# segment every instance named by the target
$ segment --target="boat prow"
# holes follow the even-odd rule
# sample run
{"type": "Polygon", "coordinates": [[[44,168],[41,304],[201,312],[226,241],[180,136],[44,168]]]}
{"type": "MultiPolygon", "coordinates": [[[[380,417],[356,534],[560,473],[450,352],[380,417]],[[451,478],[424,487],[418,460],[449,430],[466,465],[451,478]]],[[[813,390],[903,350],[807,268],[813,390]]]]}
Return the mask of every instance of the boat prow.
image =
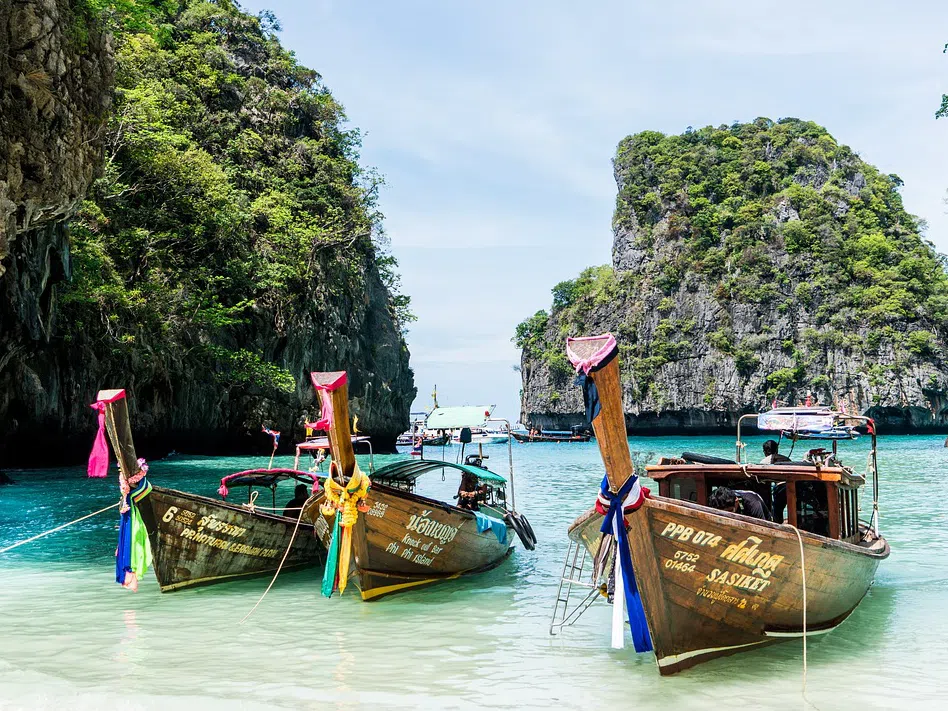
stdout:
{"type": "Polygon", "coordinates": [[[608,334],[566,341],[570,361],[584,374],[583,387],[606,472],[595,509],[581,516],[568,530],[572,543],[584,546],[597,560],[592,582],[581,581],[582,565],[570,564],[569,553],[561,585],[550,631],[565,626],[592,603],[592,592],[574,612],[568,612],[569,586],[579,583],[596,591],[614,565],[616,603],[613,614],[613,646],[622,646],[622,598],[628,595],[628,620],[637,652],[654,651],[661,674],[671,674],[701,662],[791,638],[830,631],[848,617],[868,592],[879,564],[889,555],[889,545],[879,532],[875,423],[869,418],[807,403],[738,418],[736,460],[687,452],[678,457],[664,457],[653,467],[631,461],[624,419],[616,339],[608,334]],[[741,421],[756,417],[758,430],[779,430],[781,439],[832,441],[832,451],[814,447],[801,462],[779,454],[777,440],[765,442],[763,463],[749,464],[740,435],[741,421]],[[862,426],[872,439],[865,476],[843,465],[837,454],[837,441],[858,438],[862,426]],[[872,516],[868,524],[859,520],[859,496],[872,475],[872,516]],[[660,485],[655,497],[638,481],[646,473],[660,485]],[[611,525],[601,534],[604,515],[610,516],[611,525]]]}

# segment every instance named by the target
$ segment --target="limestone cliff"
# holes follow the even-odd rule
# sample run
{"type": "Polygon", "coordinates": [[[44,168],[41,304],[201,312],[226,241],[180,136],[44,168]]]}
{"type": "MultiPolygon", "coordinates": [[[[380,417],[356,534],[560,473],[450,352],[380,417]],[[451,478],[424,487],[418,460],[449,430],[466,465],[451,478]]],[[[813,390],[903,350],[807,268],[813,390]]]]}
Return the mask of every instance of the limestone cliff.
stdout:
{"type": "Polygon", "coordinates": [[[647,131],[622,140],[614,162],[618,193],[614,218],[613,265],[586,270],[578,279],[556,285],[552,313],[540,312],[517,327],[517,342],[522,348],[522,421],[536,426],[560,428],[583,420],[581,397],[563,353],[565,336],[612,331],[619,339],[627,426],[631,432],[732,432],[738,415],[767,407],[774,399],[794,404],[810,392],[822,402],[872,414],[886,431],[923,431],[948,427],[948,374],[945,370],[948,283],[941,257],[920,237],[918,223],[901,207],[898,176],[882,174],[811,121],[758,119],[752,123],[701,129],[673,137],[647,131]]]}
{"type": "Polygon", "coordinates": [[[272,15],[249,16],[231,2],[105,3],[101,15],[86,3],[67,0],[0,0],[0,80],[4,83],[0,123],[0,464],[39,465],[79,460],[88,447],[93,423],[88,405],[100,387],[127,387],[137,442],[146,456],[172,450],[213,453],[266,451],[261,423],[284,431],[284,448],[302,434],[301,423],[317,413],[308,371],[348,369],[353,410],[361,428],[385,448],[406,425],[415,390],[401,329],[406,298],[393,296],[393,261],[384,255],[372,175],[357,165],[358,132],[343,129],[344,115],[316,73],[301,66],[276,40],[272,15]]]}

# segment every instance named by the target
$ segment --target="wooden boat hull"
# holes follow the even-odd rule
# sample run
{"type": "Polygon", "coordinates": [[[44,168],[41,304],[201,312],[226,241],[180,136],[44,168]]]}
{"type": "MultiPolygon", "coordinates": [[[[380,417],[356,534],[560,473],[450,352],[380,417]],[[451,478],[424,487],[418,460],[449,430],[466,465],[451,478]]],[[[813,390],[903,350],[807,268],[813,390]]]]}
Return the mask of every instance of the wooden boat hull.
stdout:
{"type": "MultiPolygon", "coordinates": [[[[373,483],[367,501],[370,511],[360,514],[352,533],[352,558],[350,573],[360,590],[363,600],[372,600],[394,592],[488,570],[500,564],[512,549],[515,533],[508,524],[506,542],[501,542],[492,531],[478,532],[474,514],[438,501],[373,483]]],[[[318,513],[318,501],[307,509],[307,514],[314,515],[316,533],[326,547],[330,545],[333,519],[318,513]]],[[[481,512],[496,518],[503,518],[503,511],[481,506],[481,512]]]]}
{"type": "MultiPolygon", "coordinates": [[[[150,494],[140,501],[138,506],[151,543],[154,569],[162,592],[249,576],[273,573],[278,567],[292,535],[296,520],[259,512],[253,513],[237,505],[196,495],[155,486],[150,494]]],[[[321,563],[324,558],[323,548],[311,524],[301,521],[291,548],[282,570],[321,563]]]]}
{"type": "MultiPolygon", "coordinates": [[[[648,498],[638,511],[627,515],[632,562],[660,672],[665,676],[711,659],[803,635],[803,569],[806,573],[806,634],[828,632],[849,616],[868,591],[879,563],[889,555],[889,546],[882,537],[860,546],[801,532],[804,559],[801,567],[800,541],[793,528],[661,497],[648,498]]],[[[570,537],[595,553],[599,548],[602,517],[594,510],[579,518],[570,529],[570,537]]]]}

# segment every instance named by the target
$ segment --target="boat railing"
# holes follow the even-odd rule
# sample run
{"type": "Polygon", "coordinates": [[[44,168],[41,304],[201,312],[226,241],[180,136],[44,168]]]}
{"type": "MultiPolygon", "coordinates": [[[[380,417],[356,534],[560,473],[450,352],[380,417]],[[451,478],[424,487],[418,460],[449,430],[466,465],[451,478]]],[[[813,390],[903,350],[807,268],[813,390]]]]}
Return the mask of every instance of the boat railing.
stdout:
{"type": "Polygon", "coordinates": [[[512,443],[513,439],[511,433],[512,427],[509,420],[502,418],[492,418],[485,419],[485,424],[492,422],[502,423],[506,425],[506,430],[508,449],[508,462],[509,470],[508,477],[510,505],[511,510],[516,510],[515,503],[514,470],[512,452],[512,443]]]}

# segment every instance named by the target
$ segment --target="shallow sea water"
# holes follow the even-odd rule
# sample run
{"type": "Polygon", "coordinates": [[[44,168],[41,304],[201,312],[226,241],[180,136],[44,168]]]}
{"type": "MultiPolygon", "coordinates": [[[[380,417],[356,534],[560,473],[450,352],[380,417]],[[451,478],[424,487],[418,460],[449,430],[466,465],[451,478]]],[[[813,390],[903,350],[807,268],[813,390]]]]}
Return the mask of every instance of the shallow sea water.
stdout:
{"type": "MultiPolygon", "coordinates": [[[[653,655],[609,648],[611,606],[599,601],[572,627],[551,638],[549,620],[567,546],[566,526],[593,503],[603,467],[595,444],[524,444],[514,447],[517,507],[528,515],[540,541],[535,552],[518,549],[492,572],[363,603],[355,590],[328,600],[319,595],[320,568],[282,574],[253,616],[239,624],[268,585],[264,577],[161,595],[150,573],[135,595],[113,583],[118,512],[114,510],[0,556],[0,709],[97,709],[121,704],[123,709],[306,709],[663,708],[874,709],[943,707],[948,695],[944,650],[948,649],[948,452],[939,436],[882,437],[880,439],[882,531],[893,547],[867,597],[849,619],[833,633],[808,640],[807,704],[802,695],[802,644],[799,640],[707,663],[670,678],[659,677],[653,655]]],[[[118,495],[114,468],[106,480],[88,480],[81,468],[9,472],[18,484],[0,488],[0,548],[114,502],[118,495]]],[[[214,496],[221,475],[267,463],[265,458],[178,457],[152,462],[151,477],[156,484],[214,496]]],[[[631,449],[673,455],[688,450],[733,457],[733,437],[630,438],[631,449]]],[[[861,472],[869,442],[859,441],[840,449],[861,472]]],[[[506,474],[506,447],[489,447],[492,468],[506,474]]],[[[429,493],[446,493],[457,485],[434,476],[429,493]]],[[[280,506],[293,495],[289,485],[277,493],[280,506]]],[[[763,438],[755,438],[747,451],[758,452],[763,438]]],[[[280,457],[275,465],[292,466],[291,457],[280,457]]]]}

